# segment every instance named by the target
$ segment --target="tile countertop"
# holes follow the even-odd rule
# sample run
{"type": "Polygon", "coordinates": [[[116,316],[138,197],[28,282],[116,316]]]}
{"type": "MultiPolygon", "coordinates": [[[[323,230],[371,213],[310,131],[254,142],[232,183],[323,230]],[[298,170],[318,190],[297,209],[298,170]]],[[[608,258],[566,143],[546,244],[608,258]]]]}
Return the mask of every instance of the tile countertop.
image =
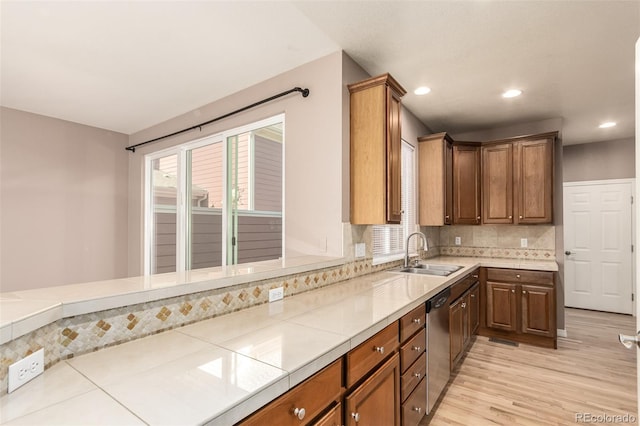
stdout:
{"type": "MultiPolygon", "coordinates": [[[[370,337],[476,267],[485,266],[557,271],[557,263],[549,261],[540,262],[500,259],[441,257],[427,262],[454,264],[466,267],[448,277],[419,276],[386,272],[378,272],[286,298],[282,301],[260,305],[60,362],[23,387],[0,398],[0,424],[106,424],[110,425],[139,424],[233,424],[307,378],[370,337]]],[[[32,309],[42,310],[36,298],[32,309]]],[[[64,304],[53,305],[51,309],[64,309],[64,304]]]]}

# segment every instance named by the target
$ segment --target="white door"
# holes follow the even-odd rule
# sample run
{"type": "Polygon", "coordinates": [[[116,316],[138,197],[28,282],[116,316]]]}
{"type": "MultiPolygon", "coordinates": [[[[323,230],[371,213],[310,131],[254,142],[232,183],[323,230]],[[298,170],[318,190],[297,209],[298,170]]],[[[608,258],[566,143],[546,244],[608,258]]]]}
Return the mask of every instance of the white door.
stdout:
{"type": "Polygon", "coordinates": [[[564,183],[564,235],[565,257],[565,306],[628,314],[632,314],[633,305],[632,222],[632,180],[610,180],[604,181],[564,183]]]}

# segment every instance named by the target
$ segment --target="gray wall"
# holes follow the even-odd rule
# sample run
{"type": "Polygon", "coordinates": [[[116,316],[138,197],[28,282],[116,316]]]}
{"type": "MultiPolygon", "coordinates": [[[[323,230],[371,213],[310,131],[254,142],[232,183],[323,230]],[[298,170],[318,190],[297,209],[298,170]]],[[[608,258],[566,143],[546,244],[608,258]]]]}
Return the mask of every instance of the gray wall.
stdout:
{"type": "Polygon", "coordinates": [[[127,184],[128,156],[124,148],[128,140],[127,135],[7,108],[1,108],[0,163],[0,290],[4,292],[124,277],[127,273],[127,184]]]}
{"type": "Polygon", "coordinates": [[[631,178],[635,178],[635,138],[629,138],[620,140],[564,146],[563,151],[563,177],[565,182],[631,178]]]}

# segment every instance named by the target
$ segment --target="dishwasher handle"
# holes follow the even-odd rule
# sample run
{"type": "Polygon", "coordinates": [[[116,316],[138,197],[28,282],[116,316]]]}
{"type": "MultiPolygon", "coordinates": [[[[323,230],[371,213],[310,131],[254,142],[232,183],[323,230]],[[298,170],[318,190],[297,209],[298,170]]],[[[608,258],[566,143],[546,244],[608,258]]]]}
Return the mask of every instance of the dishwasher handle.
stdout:
{"type": "Polygon", "coordinates": [[[434,309],[440,308],[444,306],[448,306],[449,299],[451,291],[449,287],[427,301],[426,309],[427,313],[434,309]]]}

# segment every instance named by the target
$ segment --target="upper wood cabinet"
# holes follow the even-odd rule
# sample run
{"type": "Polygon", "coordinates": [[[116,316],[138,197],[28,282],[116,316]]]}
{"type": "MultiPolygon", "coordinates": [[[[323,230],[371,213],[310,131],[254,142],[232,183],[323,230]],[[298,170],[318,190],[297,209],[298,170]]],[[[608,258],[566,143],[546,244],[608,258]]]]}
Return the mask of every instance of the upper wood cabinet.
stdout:
{"type": "Polygon", "coordinates": [[[402,214],[401,193],[401,127],[400,123],[401,97],[407,92],[389,73],[347,86],[350,92],[350,188],[351,224],[381,224],[400,223],[402,214]]]}
{"type": "Polygon", "coordinates": [[[456,143],[445,133],[439,133],[419,138],[419,224],[423,226],[436,226],[462,224],[480,224],[481,216],[481,198],[480,175],[481,167],[480,144],[471,142],[456,143]]]}
{"type": "Polygon", "coordinates": [[[419,138],[419,182],[418,186],[419,196],[419,224],[425,226],[434,226],[451,225],[453,221],[453,140],[445,132],[419,138]]]}
{"type": "Polygon", "coordinates": [[[454,143],[453,150],[453,224],[479,225],[481,222],[481,195],[480,190],[481,174],[481,157],[480,144],[476,143],[454,143]]]}
{"type": "Polygon", "coordinates": [[[554,146],[557,132],[493,142],[482,146],[482,177],[483,205],[482,222],[488,224],[530,224],[551,223],[553,219],[553,178],[554,146]]]}

